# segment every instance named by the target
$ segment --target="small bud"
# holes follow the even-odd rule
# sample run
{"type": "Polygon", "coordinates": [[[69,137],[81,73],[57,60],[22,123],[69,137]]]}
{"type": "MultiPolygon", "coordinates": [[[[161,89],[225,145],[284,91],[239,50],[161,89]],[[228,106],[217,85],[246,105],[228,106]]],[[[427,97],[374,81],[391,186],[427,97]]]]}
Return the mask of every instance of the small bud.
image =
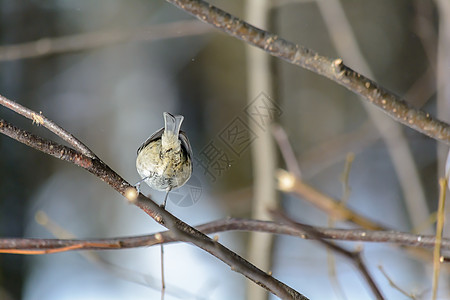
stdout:
{"type": "Polygon", "coordinates": [[[139,194],[137,190],[133,187],[130,187],[126,189],[124,194],[126,198],[130,203],[134,203],[138,197],[139,194]]]}
{"type": "Polygon", "coordinates": [[[343,60],[339,58],[337,60],[336,58],[333,62],[333,64],[336,66],[334,67],[339,67],[343,64],[343,60]]]}
{"type": "Polygon", "coordinates": [[[278,188],[282,191],[288,192],[293,190],[292,189],[294,188],[296,179],[295,180],[295,176],[288,172],[283,170],[280,170],[277,175],[278,181],[278,188]]]}

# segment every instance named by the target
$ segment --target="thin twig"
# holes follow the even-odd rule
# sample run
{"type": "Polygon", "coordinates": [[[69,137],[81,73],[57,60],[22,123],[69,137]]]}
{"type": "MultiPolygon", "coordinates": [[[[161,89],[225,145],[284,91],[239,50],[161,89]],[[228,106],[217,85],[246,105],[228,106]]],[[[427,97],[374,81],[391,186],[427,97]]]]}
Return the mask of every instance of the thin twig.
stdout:
{"type": "Polygon", "coordinates": [[[272,133],[277,143],[285,163],[287,170],[292,173],[298,178],[302,179],[302,174],[291,144],[285,131],[279,124],[272,124],[272,133]]]}
{"type": "Polygon", "coordinates": [[[447,186],[447,179],[442,177],[439,181],[440,189],[440,193],[438,207],[437,215],[436,234],[436,242],[433,253],[433,269],[432,292],[432,299],[435,300],[437,297],[437,292],[439,280],[440,267],[441,261],[441,247],[442,235],[444,223],[444,214],[445,202],[447,186]]]}
{"type": "Polygon", "coordinates": [[[351,168],[353,162],[355,157],[354,153],[348,153],[346,157],[346,161],[343,173],[342,172],[341,179],[343,192],[341,202],[340,202],[342,206],[346,206],[350,196],[351,190],[351,188],[349,184],[349,176],[351,168]]]}
{"type": "MultiPolygon", "coordinates": [[[[124,249],[145,247],[181,241],[169,231],[165,231],[148,235],[102,239],[79,240],[77,239],[47,239],[25,238],[0,238],[0,254],[5,250],[34,250],[57,249],[72,246],[77,246],[76,250],[105,250],[124,249]]],[[[324,239],[337,240],[355,242],[366,242],[387,243],[426,249],[433,249],[436,242],[435,236],[429,235],[418,235],[405,232],[393,231],[376,231],[361,229],[339,229],[319,227],[314,227],[315,231],[324,239]]],[[[229,219],[219,220],[196,226],[195,228],[205,234],[209,234],[228,231],[256,231],[282,235],[286,235],[298,237],[304,239],[310,239],[311,237],[303,231],[296,228],[288,224],[282,224],[274,222],[234,218],[229,219]]],[[[441,239],[441,250],[450,250],[450,239],[441,239]]],[[[29,254],[43,254],[38,252],[29,254]]]]}
{"type": "MultiPolygon", "coordinates": [[[[284,192],[291,192],[304,199],[325,212],[334,219],[349,221],[368,229],[377,230],[385,230],[386,228],[360,215],[343,205],[342,202],[332,198],[316,190],[302,181],[299,177],[292,173],[283,170],[279,170],[275,177],[278,179],[278,188],[284,192]]],[[[286,135],[281,126],[274,127],[273,133],[277,142],[286,165],[290,166],[293,172],[301,174],[299,165],[293,153],[292,148],[286,135]]],[[[348,181],[348,174],[351,163],[348,162],[347,170],[347,178],[343,178],[348,181]]]]}
{"type": "Polygon", "coordinates": [[[415,81],[408,89],[404,94],[404,98],[408,100],[413,106],[418,107],[423,107],[431,98],[436,92],[436,75],[433,68],[430,65],[415,81]]]}
{"type": "Polygon", "coordinates": [[[162,243],[160,246],[160,253],[161,271],[161,300],[164,300],[166,286],[165,282],[164,267],[164,246],[162,243]]]}
{"type": "MultiPolygon", "coordinates": [[[[164,245],[165,244],[161,243],[160,248],[160,253],[161,281],[161,300],[164,300],[166,287],[165,280],[164,260],[164,245]]],[[[170,192],[170,190],[169,188],[166,192],[166,194],[163,202],[161,206],[164,210],[166,207],[167,199],[170,192]]]]}
{"type": "Polygon", "coordinates": [[[284,170],[279,170],[276,176],[279,183],[279,189],[284,192],[294,193],[296,195],[309,202],[326,213],[330,216],[337,220],[341,220],[351,222],[367,229],[378,230],[384,230],[387,228],[362,216],[349,208],[341,205],[338,200],[328,196],[308,185],[294,176],[294,175],[284,170]]]}
{"type": "Polygon", "coordinates": [[[53,122],[47,118],[40,112],[39,114],[1,95],[0,96],[0,105],[1,105],[31,120],[39,126],[40,124],[55,134],[74,147],[74,149],[91,158],[96,158],[95,154],[86,146],[80,141],[67,131],[53,122]]]}
{"type": "MultiPolygon", "coordinates": [[[[125,268],[108,261],[100,255],[100,253],[92,251],[84,251],[79,254],[88,261],[98,266],[109,273],[113,273],[124,280],[157,290],[160,290],[159,282],[151,275],[140,273],[135,270],[125,268]]],[[[46,213],[42,211],[38,211],[35,215],[35,219],[38,224],[42,226],[58,239],[75,239],[76,236],[59,225],[49,218],[46,213]]],[[[184,297],[195,299],[209,299],[203,295],[193,294],[188,291],[172,285],[168,293],[180,299],[184,297]]],[[[120,243],[113,243],[113,245],[120,245],[120,243]]]]}
{"type": "MultiPolygon", "coordinates": [[[[354,153],[348,153],[346,157],[346,161],[343,172],[340,179],[342,183],[342,197],[340,203],[341,207],[346,207],[347,203],[350,196],[351,189],[348,182],[352,163],[354,159],[354,153]]],[[[329,272],[330,280],[335,291],[337,295],[339,295],[341,299],[346,299],[344,291],[337,277],[336,272],[336,266],[335,261],[334,252],[327,248],[327,257],[329,272]]],[[[335,221],[332,217],[328,217],[328,226],[332,229],[335,225],[335,221]]]]}
{"type": "Polygon", "coordinates": [[[186,21],[181,21],[164,24],[154,24],[149,26],[127,30],[113,30],[92,32],[51,38],[42,38],[36,41],[12,45],[0,46],[0,61],[5,61],[46,56],[65,53],[88,50],[126,42],[145,41],[174,38],[192,35],[201,35],[212,31],[211,28],[200,23],[190,20],[186,21]]]}
{"type": "Polygon", "coordinates": [[[346,133],[336,135],[319,144],[314,146],[310,149],[303,152],[299,158],[299,163],[302,167],[305,179],[313,177],[327,169],[329,167],[344,160],[347,153],[352,151],[356,155],[362,152],[373,145],[377,141],[379,140],[379,135],[373,125],[368,121],[364,121],[358,128],[346,133]]]}
{"type": "Polygon", "coordinates": [[[450,145],[450,125],[432,117],[426,112],[413,108],[404,100],[366,77],[346,66],[341,59],[331,59],[320,55],[312,50],[288,41],[275,34],[257,28],[222,10],[204,1],[198,0],[166,0],[196,17],[202,21],[210,24],[232,36],[242,40],[261,49],[274,56],[328,78],[354,92],[382,110],[395,120],[420,132],[450,145]]]}
{"type": "Polygon", "coordinates": [[[407,292],[400,287],[390,278],[381,265],[377,266],[383,275],[388,281],[391,286],[398,291],[407,297],[413,299],[411,300],[415,300],[417,299],[415,295],[407,292]]]}
{"type": "MultiPolygon", "coordinates": [[[[190,226],[160,207],[155,202],[140,193],[135,199],[129,200],[134,204],[140,208],[161,225],[171,230],[169,236],[179,239],[181,241],[191,243],[211,254],[230,266],[232,270],[242,274],[259,285],[268,290],[275,295],[283,299],[307,299],[305,296],[261,270],[243,258],[216,241],[211,239],[201,232],[190,226]]],[[[20,129],[10,124],[3,120],[0,120],[0,132],[27,145],[40,151],[55,157],[72,163],[85,169],[98,177],[124,196],[129,195],[129,190],[136,190],[119,175],[103,162],[99,159],[93,159],[70,148],[42,138],[20,129]]]]}
{"type": "Polygon", "coordinates": [[[329,272],[330,282],[334,291],[336,295],[339,299],[345,300],[347,299],[346,295],[337,275],[335,257],[332,251],[333,250],[327,249],[327,260],[328,268],[329,272]]]}
{"type": "Polygon", "coordinates": [[[272,211],[272,213],[283,221],[293,226],[297,227],[301,230],[305,232],[311,237],[319,242],[328,248],[341,255],[350,259],[353,263],[358,269],[368,284],[376,298],[383,300],[384,298],[382,294],[377,285],[370,274],[362,259],[360,251],[350,251],[336,244],[322,238],[318,232],[312,227],[307,225],[295,222],[282,212],[278,211],[272,211]]]}

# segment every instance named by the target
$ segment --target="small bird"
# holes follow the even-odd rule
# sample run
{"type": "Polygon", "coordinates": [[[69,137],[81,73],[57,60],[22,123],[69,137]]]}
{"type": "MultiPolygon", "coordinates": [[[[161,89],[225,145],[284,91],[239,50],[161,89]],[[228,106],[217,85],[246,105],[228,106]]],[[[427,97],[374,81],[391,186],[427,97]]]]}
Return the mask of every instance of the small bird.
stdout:
{"type": "Polygon", "coordinates": [[[192,173],[192,150],[188,139],[185,133],[180,130],[184,117],[180,115],[175,116],[169,113],[165,112],[163,114],[165,126],[150,136],[137,150],[136,168],[142,179],[136,185],[139,192],[140,182],[144,181],[152,188],[161,191],[166,191],[166,195],[163,203],[161,206],[165,208],[168,194],[173,189],[183,186],[189,179],[192,173]]]}

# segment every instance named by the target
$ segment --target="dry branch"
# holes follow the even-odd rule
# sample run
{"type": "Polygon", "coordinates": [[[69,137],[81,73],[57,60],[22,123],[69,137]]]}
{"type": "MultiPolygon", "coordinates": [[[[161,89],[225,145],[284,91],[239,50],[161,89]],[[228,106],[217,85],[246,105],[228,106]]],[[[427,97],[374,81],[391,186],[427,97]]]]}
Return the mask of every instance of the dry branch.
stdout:
{"type": "Polygon", "coordinates": [[[43,126],[70,144],[74,149],[91,158],[95,158],[95,154],[86,146],[82,142],[77,139],[71,134],[55,123],[47,118],[40,112],[39,114],[1,95],[0,96],[0,104],[25,117],[33,121],[33,124],[41,125],[43,126]]]}
{"type": "Polygon", "coordinates": [[[305,232],[312,238],[316,240],[326,247],[334,252],[339,254],[349,259],[355,266],[360,272],[372,291],[377,300],[381,300],[385,299],[380,290],[368,270],[361,256],[361,252],[357,251],[350,251],[330,241],[323,239],[317,231],[311,226],[303,224],[297,223],[292,220],[286,215],[282,212],[278,211],[271,212],[277,217],[287,223],[305,232]]]}
{"type": "Polygon", "coordinates": [[[345,206],[343,206],[341,201],[328,196],[308,185],[293,174],[281,169],[277,172],[276,176],[279,182],[278,187],[281,191],[295,194],[297,196],[307,201],[324,212],[329,216],[336,220],[351,222],[367,229],[376,230],[385,230],[387,228],[361,215],[345,206]]]}
{"type": "MultiPolygon", "coordinates": [[[[166,243],[179,242],[169,231],[165,231],[148,235],[129,237],[102,239],[79,240],[77,239],[44,239],[22,238],[0,238],[0,253],[6,250],[42,250],[57,249],[74,246],[77,246],[76,250],[93,250],[124,249],[142,247],[146,247],[166,243]]],[[[436,240],[435,236],[429,235],[418,235],[404,232],[394,231],[375,231],[363,229],[341,229],[317,227],[313,227],[315,231],[322,239],[337,240],[355,242],[368,242],[387,243],[418,248],[431,249],[435,246],[436,240]]],[[[308,234],[301,230],[288,224],[282,224],[274,222],[234,218],[219,220],[204,224],[194,227],[205,234],[209,234],[227,231],[256,231],[282,235],[288,235],[306,239],[312,238],[308,234]]],[[[450,239],[441,239],[441,250],[450,250],[450,239]]],[[[38,252],[28,254],[42,254],[38,252]]],[[[67,251],[76,249],[66,249],[67,251]]]]}
{"type": "MultiPolygon", "coordinates": [[[[143,210],[150,216],[160,224],[171,230],[169,233],[169,237],[177,239],[181,241],[191,243],[206,251],[230,266],[232,270],[242,274],[262,287],[274,294],[283,299],[307,299],[306,297],[253,265],[243,258],[217,242],[211,239],[201,232],[185,223],[168,212],[153,201],[141,194],[132,202],[143,210]]],[[[14,139],[40,151],[55,157],[72,163],[85,169],[101,179],[120,193],[125,196],[129,190],[135,188],[98,158],[92,158],[82,154],[75,150],[46,139],[37,136],[14,126],[5,121],[0,119],[0,132],[14,139]]]]}

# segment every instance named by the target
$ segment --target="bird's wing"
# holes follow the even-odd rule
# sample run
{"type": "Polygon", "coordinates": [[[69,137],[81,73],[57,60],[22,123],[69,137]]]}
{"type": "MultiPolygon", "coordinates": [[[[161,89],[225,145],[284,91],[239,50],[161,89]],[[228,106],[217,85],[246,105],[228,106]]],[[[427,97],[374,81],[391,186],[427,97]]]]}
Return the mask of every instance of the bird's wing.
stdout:
{"type": "Polygon", "coordinates": [[[164,131],[164,128],[161,128],[161,129],[152,134],[138,149],[137,152],[137,154],[139,154],[141,150],[147,146],[147,145],[153,141],[158,139],[161,138],[162,135],[164,131]]]}
{"type": "Polygon", "coordinates": [[[186,134],[184,131],[180,131],[179,136],[180,141],[181,139],[181,145],[186,151],[186,152],[191,160],[193,155],[191,146],[186,134]]]}

